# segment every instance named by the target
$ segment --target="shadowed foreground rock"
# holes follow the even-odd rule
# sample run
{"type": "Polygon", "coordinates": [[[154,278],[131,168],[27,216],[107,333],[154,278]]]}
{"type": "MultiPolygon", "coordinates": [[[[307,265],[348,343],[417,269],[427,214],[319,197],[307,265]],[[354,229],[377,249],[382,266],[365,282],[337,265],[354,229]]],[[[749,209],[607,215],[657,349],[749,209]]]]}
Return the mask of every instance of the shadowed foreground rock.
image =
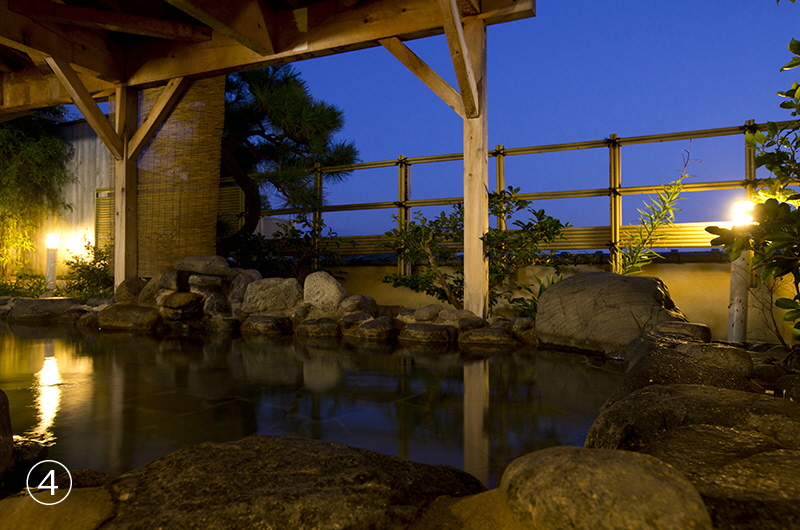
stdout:
{"type": "Polygon", "coordinates": [[[513,461],[504,472],[500,487],[505,493],[512,512],[532,528],[619,529],[624,528],[647,529],[712,529],[710,517],[697,490],[682,474],[655,458],[648,455],[619,451],[586,449],[577,447],[553,447],[523,456],[513,461]]]}
{"type": "Polygon", "coordinates": [[[765,395],[698,385],[665,385],[647,387],[633,392],[615,403],[606,406],[587,434],[586,447],[636,451],[654,456],[685,474],[698,490],[711,514],[715,528],[732,529],[777,529],[800,528],[800,406],[793,402],[765,395]]]}
{"type": "Polygon", "coordinates": [[[459,497],[484,491],[482,484],[470,475],[450,467],[425,465],[335,443],[292,437],[258,436],[231,443],[207,443],[185,448],[121,476],[108,485],[117,504],[117,516],[102,528],[199,528],[366,529],[394,528],[411,523],[439,495],[459,497]]]}

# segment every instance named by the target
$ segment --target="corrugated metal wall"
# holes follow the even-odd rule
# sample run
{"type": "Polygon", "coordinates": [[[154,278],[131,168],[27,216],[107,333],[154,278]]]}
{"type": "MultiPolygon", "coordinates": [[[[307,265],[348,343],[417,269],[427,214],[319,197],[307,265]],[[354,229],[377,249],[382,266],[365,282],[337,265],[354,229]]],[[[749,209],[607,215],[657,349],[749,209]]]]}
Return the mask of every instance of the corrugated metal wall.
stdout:
{"type": "Polygon", "coordinates": [[[63,137],[74,148],[74,156],[68,166],[69,171],[77,177],[76,181],[66,187],[64,191],[65,202],[71,205],[72,209],[47,218],[36,235],[35,243],[38,250],[32,258],[32,267],[41,273],[45,272],[46,254],[44,240],[47,233],[54,232],[60,234],[58,257],[59,264],[58,275],[66,272],[63,260],[83,251],[86,241],[95,242],[96,192],[97,188],[108,188],[113,186],[113,178],[114,166],[112,156],[85,120],[64,124],[61,129],[63,137]]]}

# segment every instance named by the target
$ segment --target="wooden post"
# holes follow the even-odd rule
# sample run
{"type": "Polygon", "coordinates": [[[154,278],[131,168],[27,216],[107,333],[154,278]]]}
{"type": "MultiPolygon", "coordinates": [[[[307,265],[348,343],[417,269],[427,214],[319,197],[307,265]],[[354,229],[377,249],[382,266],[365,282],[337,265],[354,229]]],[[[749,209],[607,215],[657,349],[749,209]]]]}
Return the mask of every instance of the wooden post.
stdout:
{"type": "MultiPolygon", "coordinates": [[[[397,217],[399,229],[410,219],[410,209],[407,205],[407,201],[411,199],[411,167],[406,161],[406,156],[400,155],[397,162],[398,168],[398,212],[397,217]]],[[[411,274],[411,263],[407,263],[400,255],[397,259],[397,272],[401,275],[407,275],[411,274]]]]}
{"type": "Polygon", "coordinates": [[[611,134],[609,140],[609,183],[610,205],[610,226],[611,236],[610,257],[611,271],[618,274],[622,272],[620,241],[620,229],[622,222],[622,199],[619,190],[622,184],[621,165],[621,150],[617,134],[611,134]]]}
{"type": "MultiPolygon", "coordinates": [[[[497,193],[504,191],[506,186],[505,181],[505,154],[503,145],[497,145],[495,152],[495,189],[497,193]]],[[[496,217],[497,229],[504,230],[508,229],[505,216],[501,215],[496,217]]]]}
{"type": "Polygon", "coordinates": [[[115,160],[115,231],[114,254],[114,281],[116,286],[128,277],[132,277],[138,275],[138,256],[137,169],[137,156],[129,156],[130,139],[137,130],[138,101],[136,91],[125,86],[121,86],[116,90],[115,113],[115,132],[121,137],[123,149],[123,158],[115,160]]]}
{"type": "Polygon", "coordinates": [[[466,22],[464,26],[464,36],[477,88],[478,116],[464,119],[464,281],[464,308],[481,317],[486,317],[488,313],[488,261],[485,256],[482,238],[488,230],[488,133],[486,75],[487,71],[486,50],[486,30],[484,22],[476,19],[466,22]]]}

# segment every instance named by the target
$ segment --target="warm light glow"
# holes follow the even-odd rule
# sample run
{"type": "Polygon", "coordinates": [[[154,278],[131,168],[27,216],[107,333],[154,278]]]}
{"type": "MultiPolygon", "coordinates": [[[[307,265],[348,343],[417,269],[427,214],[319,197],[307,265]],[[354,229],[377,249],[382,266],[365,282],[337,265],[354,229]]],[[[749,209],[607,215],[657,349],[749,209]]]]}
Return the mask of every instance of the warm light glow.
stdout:
{"type": "Polygon", "coordinates": [[[36,397],[35,406],[37,410],[38,424],[28,431],[24,436],[48,445],[52,444],[55,439],[52,429],[57,415],[60,409],[62,393],[60,385],[62,381],[59,370],[57,359],[53,356],[46,355],[42,369],[36,375],[36,397]]]}
{"type": "Polygon", "coordinates": [[[47,249],[58,249],[59,243],[59,234],[55,233],[49,233],[46,235],[45,244],[47,249]]]}
{"type": "Polygon", "coordinates": [[[752,211],[754,206],[752,202],[748,200],[738,200],[733,205],[733,226],[739,226],[753,223],[752,211]]]}

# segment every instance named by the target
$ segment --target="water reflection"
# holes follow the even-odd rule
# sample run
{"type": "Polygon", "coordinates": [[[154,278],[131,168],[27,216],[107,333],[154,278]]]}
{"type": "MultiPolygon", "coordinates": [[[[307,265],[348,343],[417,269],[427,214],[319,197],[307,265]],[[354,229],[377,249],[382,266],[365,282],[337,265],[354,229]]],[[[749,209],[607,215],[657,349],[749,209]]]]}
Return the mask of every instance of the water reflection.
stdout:
{"type": "Polygon", "coordinates": [[[61,404],[61,390],[59,386],[62,382],[58,366],[58,361],[54,355],[54,345],[52,340],[46,340],[44,344],[44,359],[42,369],[35,374],[36,384],[34,391],[36,395],[35,400],[38,423],[30,430],[24,433],[22,437],[41,442],[46,445],[51,445],[56,441],[52,428],[61,404]]]}
{"type": "Polygon", "coordinates": [[[204,341],[178,340],[161,341],[148,337],[121,334],[83,335],[72,331],[37,333],[0,330],[0,385],[10,398],[13,431],[56,442],[49,455],[72,468],[89,468],[115,475],[187,445],[207,441],[229,441],[253,434],[291,434],[330,440],[432,464],[446,464],[467,470],[493,487],[508,462],[519,456],[554,444],[580,445],[601,404],[612,391],[622,370],[602,363],[595,366],[586,357],[542,352],[467,361],[457,352],[317,342],[248,340],[219,337],[204,341]]]}

